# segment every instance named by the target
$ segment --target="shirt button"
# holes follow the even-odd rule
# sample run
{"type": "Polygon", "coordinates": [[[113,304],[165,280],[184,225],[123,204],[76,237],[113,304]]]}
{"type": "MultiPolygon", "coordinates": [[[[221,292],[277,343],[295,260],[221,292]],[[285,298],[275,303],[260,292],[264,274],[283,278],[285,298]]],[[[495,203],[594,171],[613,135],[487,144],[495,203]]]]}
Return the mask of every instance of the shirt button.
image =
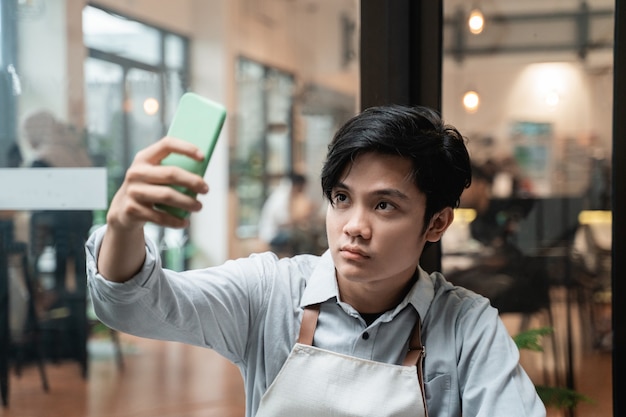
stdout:
{"type": "Polygon", "coordinates": [[[369,338],[369,334],[368,332],[364,332],[362,335],[363,340],[368,340],[369,338]]]}

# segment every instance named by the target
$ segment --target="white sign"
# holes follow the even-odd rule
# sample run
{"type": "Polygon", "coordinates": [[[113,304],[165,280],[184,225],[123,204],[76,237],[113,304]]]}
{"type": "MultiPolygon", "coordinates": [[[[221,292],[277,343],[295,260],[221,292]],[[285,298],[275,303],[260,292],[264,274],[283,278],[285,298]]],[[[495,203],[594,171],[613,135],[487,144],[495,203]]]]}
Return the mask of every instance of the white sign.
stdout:
{"type": "Polygon", "coordinates": [[[107,208],[107,179],[106,168],[0,168],[0,210],[95,210],[107,208]]]}

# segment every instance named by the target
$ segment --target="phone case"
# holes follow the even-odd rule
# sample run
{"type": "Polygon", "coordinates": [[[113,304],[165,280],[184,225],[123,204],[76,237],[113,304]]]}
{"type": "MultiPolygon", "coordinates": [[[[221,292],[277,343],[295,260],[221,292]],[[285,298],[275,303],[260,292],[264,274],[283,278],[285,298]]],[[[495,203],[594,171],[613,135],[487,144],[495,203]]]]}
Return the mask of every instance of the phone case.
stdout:
{"type": "MultiPolygon", "coordinates": [[[[161,165],[177,166],[201,176],[205,174],[207,167],[224,123],[226,115],[226,109],[220,104],[194,93],[188,92],[181,97],[173,119],[168,131],[167,135],[191,142],[199,148],[205,155],[204,160],[200,162],[181,154],[171,154],[162,160],[161,165]]],[[[158,205],[158,208],[176,216],[182,218],[189,216],[189,212],[182,209],[162,205],[158,205]]],[[[194,198],[196,194],[182,187],[173,186],[172,187],[194,198]]]]}

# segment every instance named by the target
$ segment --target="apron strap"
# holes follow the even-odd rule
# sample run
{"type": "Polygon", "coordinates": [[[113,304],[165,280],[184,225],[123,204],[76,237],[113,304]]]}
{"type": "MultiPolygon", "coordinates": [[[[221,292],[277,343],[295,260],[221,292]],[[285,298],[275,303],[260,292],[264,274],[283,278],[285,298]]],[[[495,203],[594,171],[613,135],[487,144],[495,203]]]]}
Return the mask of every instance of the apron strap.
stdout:
{"type": "Polygon", "coordinates": [[[411,337],[409,344],[409,351],[403,362],[403,366],[408,366],[419,365],[422,359],[425,355],[425,348],[422,343],[421,336],[421,321],[419,315],[418,316],[412,332],[411,337]]]}
{"type": "Polygon", "coordinates": [[[428,416],[426,404],[423,371],[423,360],[426,355],[426,350],[421,338],[421,319],[418,315],[411,337],[409,344],[409,350],[403,362],[403,366],[411,366],[415,365],[417,369],[417,374],[422,394],[426,417],[428,416]]]}
{"type": "Polygon", "coordinates": [[[318,316],[319,316],[320,304],[313,304],[305,307],[303,314],[298,341],[298,343],[311,346],[312,345],[313,337],[316,328],[318,316]]]}

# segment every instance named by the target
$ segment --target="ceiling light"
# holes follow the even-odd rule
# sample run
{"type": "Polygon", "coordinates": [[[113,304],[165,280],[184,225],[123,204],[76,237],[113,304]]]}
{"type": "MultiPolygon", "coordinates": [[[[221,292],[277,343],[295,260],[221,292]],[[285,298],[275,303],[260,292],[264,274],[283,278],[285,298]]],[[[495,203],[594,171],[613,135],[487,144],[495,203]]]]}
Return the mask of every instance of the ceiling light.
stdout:
{"type": "Polygon", "coordinates": [[[466,111],[470,113],[473,113],[477,111],[480,102],[480,98],[478,93],[474,90],[470,90],[465,93],[463,97],[463,105],[466,111]]]}
{"type": "Polygon", "coordinates": [[[468,22],[469,29],[472,34],[479,34],[483,31],[484,27],[484,18],[483,14],[480,9],[473,9],[470,13],[469,17],[468,22]]]}

